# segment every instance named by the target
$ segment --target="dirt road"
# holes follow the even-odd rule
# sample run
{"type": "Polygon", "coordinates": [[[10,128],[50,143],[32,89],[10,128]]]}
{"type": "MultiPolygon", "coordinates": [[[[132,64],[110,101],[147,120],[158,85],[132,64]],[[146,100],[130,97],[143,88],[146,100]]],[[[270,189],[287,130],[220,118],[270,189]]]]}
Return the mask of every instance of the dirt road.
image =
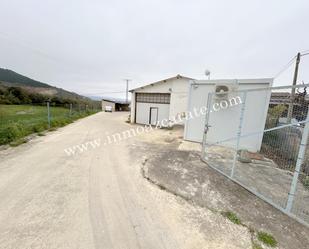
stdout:
{"type": "Polygon", "coordinates": [[[6,249],[27,248],[83,248],[129,249],[142,248],[152,249],[195,248],[250,248],[250,236],[246,230],[231,224],[221,217],[213,214],[208,215],[209,224],[214,224],[212,234],[217,229],[221,236],[205,239],[197,224],[189,217],[202,211],[151,185],[141,176],[139,163],[144,159],[134,157],[129,147],[134,145],[134,139],[129,139],[116,144],[105,145],[71,156],[65,154],[64,149],[100,138],[104,140],[106,135],[132,128],[132,126],[125,123],[126,114],[120,113],[100,113],[78,121],[68,126],[47,134],[19,147],[6,150],[0,152],[0,248],[6,249]]]}

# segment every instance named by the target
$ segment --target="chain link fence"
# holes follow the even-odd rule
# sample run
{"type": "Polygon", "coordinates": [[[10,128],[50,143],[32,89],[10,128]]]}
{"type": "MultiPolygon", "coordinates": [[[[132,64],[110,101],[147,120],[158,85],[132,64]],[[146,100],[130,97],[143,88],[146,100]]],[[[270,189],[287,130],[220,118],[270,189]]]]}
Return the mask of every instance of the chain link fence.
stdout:
{"type": "Polygon", "coordinates": [[[64,126],[78,119],[100,111],[100,105],[82,104],[75,103],[73,104],[68,103],[66,104],[58,104],[54,102],[46,102],[45,104],[37,105],[0,105],[0,145],[9,144],[9,143],[14,144],[15,141],[23,142],[23,138],[33,133],[43,134],[41,133],[46,130],[64,126]]]}
{"type": "MultiPolygon", "coordinates": [[[[309,227],[309,153],[308,138],[309,126],[308,109],[309,99],[307,93],[307,85],[298,85],[294,87],[275,87],[228,92],[227,96],[240,97],[241,104],[219,112],[208,111],[206,117],[206,126],[203,144],[203,160],[210,166],[239,184],[280,210],[309,227]],[[227,116],[228,111],[231,115],[223,130],[217,128],[222,127],[220,116],[227,116]]],[[[224,99],[217,93],[210,93],[208,97],[208,107],[224,99]]]]}

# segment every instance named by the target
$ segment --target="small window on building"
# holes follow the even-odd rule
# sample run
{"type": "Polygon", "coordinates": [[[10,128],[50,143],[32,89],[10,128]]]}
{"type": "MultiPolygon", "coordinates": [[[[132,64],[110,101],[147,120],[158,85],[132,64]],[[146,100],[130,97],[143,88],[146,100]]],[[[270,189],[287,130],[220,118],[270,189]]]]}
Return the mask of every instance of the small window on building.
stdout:
{"type": "Polygon", "coordinates": [[[151,103],[169,104],[170,104],[170,94],[168,93],[136,93],[136,102],[151,103]]]}

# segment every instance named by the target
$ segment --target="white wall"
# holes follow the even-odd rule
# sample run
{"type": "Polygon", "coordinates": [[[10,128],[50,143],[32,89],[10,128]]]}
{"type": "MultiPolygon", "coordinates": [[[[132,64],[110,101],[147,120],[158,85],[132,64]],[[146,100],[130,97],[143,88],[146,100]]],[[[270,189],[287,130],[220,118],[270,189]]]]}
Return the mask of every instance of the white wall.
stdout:
{"type": "Polygon", "coordinates": [[[112,108],[113,113],[115,110],[115,103],[114,102],[110,102],[105,100],[102,100],[101,104],[102,102],[102,111],[105,111],[105,107],[107,106],[111,106],[112,108]]]}
{"type": "Polygon", "coordinates": [[[187,111],[188,96],[189,84],[189,79],[185,79],[181,78],[183,79],[173,80],[172,83],[171,104],[170,111],[170,115],[169,113],[170,118],[174,117],[176,118],[182,114],[183,113],[187,111]]]}
{"type": "Polygon", "coordinates": [[[147,103],[140,103],[138,102],[136,106],[136,123],[141,124],[149,124],[149,120],[150,108],[153,107],[157,107],[158,109],[158,120],[156,121],[160,122],[164,119],[167,119],[168,121],[169,115],[170,106],[169,104],[165,104],[147,103]]]}
{"type": "MultiPolygon", "coordinates": [[[[213,143],[231,138],[236,137],[239,125],[241,105],[236,105],[227,109],[221,109],[218,111],[211,111],[208,124],[211,126],[208,131],[207,136],[207,143],[213,143]]],[[[242,134],[254,132],[263,131],[266,119],[266,118],[270,96],[270,91],[260,91],[248,92],[246,100],[244,117],[242,130],[242,134]]],[[[197,85],[191,85],[190,89],[188,107],[189,111],[193,112],[194,107],[198,109],[202,106],[207,106],[208,92],[214,92],[215,84],[230,84],[236,81],[234,80],[223,80],[219,81],[196,81],[197,85]]],[[[191,141],[202,142],[205,124],[205,115],[186,121],[185,134],[185,139],[191,141]]],[[[237,89],[241,90],[248,89],[265,88],[271,86],[272,82],[272,79],[262,79],[258,80],[238,80],[239,84],[237,89]]],[[[240,148],[247,149],[253,151],[258,151],[260,148],[262,140],[262,135],[252,136],[246,138],[242,138],[240,142],[240,148]]],[[[236,139],[222,143],[220,143],[231,147],[236,146],[236,139]]],[[[243,91],[229,96],[228,98],[240,96],[243,102],[243,91]]],[[[218,101],[219,100],[212,100],[211,107],[218,101]]]]}
{"type": "MultiPolygon", "coordinates": [[[[168,80],[157,83],[140,88],[137,89],[132,92],[131,105],[131,123],[134,123],[135,117],[135,94],[138,93],[148,92],[149,93],[171,93],[171,99],[169,107],[169,113],[167,118],[170,119],[182,113],[186,112],[188,99],[189,79],[187,78],[174,78],[169,80],[168,80]]],[[[136,109],[136,114],[138,111],[136,109]]],[[[137,118],[136,121],[138,123],[137,118]]]]}
{"type": "Polygon", "coordinates": [[[136,94],[133,90],[133,92],[131,92],[131,98],[130,113],[130,122],[133,123],[134,123],[135,119],[135,112],[136,104],[135,102],[136,94]]]}

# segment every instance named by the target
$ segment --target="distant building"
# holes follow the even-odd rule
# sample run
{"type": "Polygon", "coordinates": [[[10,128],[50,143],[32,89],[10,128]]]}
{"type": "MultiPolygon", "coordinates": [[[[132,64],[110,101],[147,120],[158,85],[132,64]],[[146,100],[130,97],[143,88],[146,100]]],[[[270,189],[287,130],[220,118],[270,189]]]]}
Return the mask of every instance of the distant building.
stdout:
{"type": "Polygon", "coordinates": [[[287,106],[290,102],[290,93],[288,92],[272,92],[271,95],[270,104],[273,105],[286,104],[287,106]]]}
{"type": "MultiPolygon", "coordinates": [[[[287,92],[272,92],[270,102],[271,105],[277,105],[282,104],[289,105],[289,104],[291,100],[291,93],[287,92]]],[[[309,96],[306,92],[300,93],[302,92],[296,92],[294,97],[294,101],[293,105],[300,105],[302,101],[309,101],[309,96]]]]}
{"type": "MultiPolygon", "coordinates": [[[[306,91],[304,92],[296,92],[294,96],[292,117],[299,121],[303,120],[306,118],[309,102],[309,97],[306,91]]],[[[273,92],[271,95],[270,103],[270,107],[274,107],[278,105],[282,105],[286,106],[286,109],[282,114],[283,117],[287,117],[288,111],[288,107],[291,102],[291,93],[287,92],[273,92]]],[[[283,118],[280,122],[284,122],[283,118]]]]}
{"type": "Polygon", "coordinates": [[[101,104],[102,102],[102,110],[105,111],[107,105],[111,107],[113,112],[116,111],[129,111],[130,109],[129,104],[130,106],[130,102],[126,102],[125,100],[122,100],[110,98],[103,98],[101,104]]]}
{"type": "Polygon", "coordinates": [[[174,117],[179,117],[183,115],[187,109],[188,93],[189,81],[193,79],[179,75],[176,76],[148,84],[141,87],[130,90],[132,94],[131,109],[131,123],[146,124],[156,125],[162,121],[167,120],[167,124],[162,124],[162,126],[169,126],[169,120],[174,117]]]}

